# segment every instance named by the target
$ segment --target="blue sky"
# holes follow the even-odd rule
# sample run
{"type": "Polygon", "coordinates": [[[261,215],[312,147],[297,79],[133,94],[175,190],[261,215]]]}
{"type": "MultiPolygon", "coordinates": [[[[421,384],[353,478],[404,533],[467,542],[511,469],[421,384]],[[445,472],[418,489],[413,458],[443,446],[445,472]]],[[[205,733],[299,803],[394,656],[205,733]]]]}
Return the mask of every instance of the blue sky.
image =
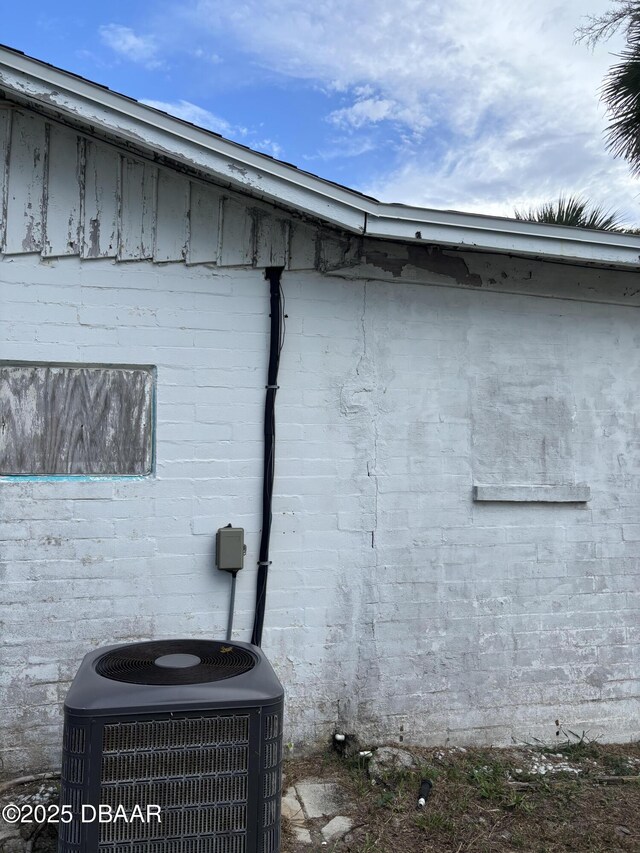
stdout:
{"type": "Polygon", "coordinates": [[[61,0],[12,5],[4,10],[1,42],[214,130],[231,139],[387,201],[511,216],[514,209],[557,197],[560,192],[576,192],[624,212],[629,223],[640,224],[640,187],[625,164],[607,154],[604,143],[605,114],[597,90],[620,39],[591,51],[574,41],[574,31],[588,13],[597,14],[609,8],[608,0],[420,0],[327,0],[317,5],[304,0],[168,0],[104,4],[61,0]]]}

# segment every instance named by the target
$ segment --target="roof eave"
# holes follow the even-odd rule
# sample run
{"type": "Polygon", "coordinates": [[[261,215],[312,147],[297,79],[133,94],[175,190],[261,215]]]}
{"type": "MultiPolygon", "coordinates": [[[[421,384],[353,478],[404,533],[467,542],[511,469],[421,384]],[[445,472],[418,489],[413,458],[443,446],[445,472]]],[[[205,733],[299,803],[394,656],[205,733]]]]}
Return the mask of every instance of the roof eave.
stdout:
{"type": "Polygon", "coordinates": [[[87,128],[99,127],[114,138],[130,143],[140,150],[159,154],[187,167],[206,173],[213,179],[240,191],[295,209],[347,230],[363,233],[368,200],[278,161],[92,83],[19,54],[0,48],[0,87],[10,95],[36,103],[49,112],[54,112],[87,128]]]}
{"type": "Polygon", "coordinates": [[[5,48],[0,48],[0,85],[10,96],[39,104],[44,109],[89,129],[97,126],[115,139],[130,143],[140,150],[163,156],[233,188],[292,210],[301,212],[346,231],[380,239],[435,244],[454,248],[507,254],[626,269],[640,266],[640,236],[551,225],[452,211],[444,211],[381,203],[199,128],[69,73],[5,48]]]}
{"type": "Polygon", "coordinates": [[[616,232],[597,231],[581,228],[536,223],[448,211],[423,211],[406,208],[407,215],[403,215],[401,206],[380,204],[380,215],[367,217],[366,235],[371,237],[405,242],[426,243],[492,253],[541,258],[563,262],[629,269],[640,267],[640,236],[616,232]]]}

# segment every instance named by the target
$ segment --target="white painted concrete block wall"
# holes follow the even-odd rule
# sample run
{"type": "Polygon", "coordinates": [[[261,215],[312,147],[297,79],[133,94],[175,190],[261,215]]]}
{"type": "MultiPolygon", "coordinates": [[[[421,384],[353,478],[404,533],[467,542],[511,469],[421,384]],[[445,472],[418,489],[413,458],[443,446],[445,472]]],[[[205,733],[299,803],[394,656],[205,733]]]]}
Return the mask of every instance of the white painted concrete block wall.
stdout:
{"type": "MultiPolygon", "coordinates": [[[[288,318],[277,405],[278,439],[270,582],[263,644],[287,688],[288,741],[311,744],[328,737],[336,724],[374,740],[394,739],[430,743],[509,742],[512,736],[554,738],[556,722],[613,740],[637,735],[639,491],[636,396],[640,375],[633,308],[401,283],[354,280],[290,271],[283,278],[288,318]],[[504,426],[505,393],[528,382],[534,399],[549,399],[550,423],[557,423],[563,447],[540,452],[553,468],[591,486],[592,500],[584,505],[473,504],[473,481],[499,482],[519,469],[517,429],[530,414],[524,407],[504,426]],[[486,394],[494,394],[496,446],[505,450],[491,463],[484,438],[491,421],[486,394]]],[[[59,761],[60,702],[84,652],[101,644],[162,636],[223,636],[229,581],[213,569],[214,530],[228,522],[246,527],[247,567],[238,579],[236,639],[250,639],[260,518],[262,415],[268,327],[268,287],[259,270],[130,264],[21,256],[1,262],[2,359],[157,364],[157,474],[149,480],[2,482],[2,754],[5,774],[55,765],[59,761]]],[[[536,471],[530,445],[525,470],[536,471]]]]}
{"type": "MultiPolygon", "coordinates": [[[[113,641],[168,636],[225,636],[229,578],[213,568],[215,530],[231,521],[246,528],[250,555],[256,553],[261,489],[262,417],[268,324],[268,288],[259,271],[235,271],[228,275],[214,274],[204,267],[129,265],[98,261],[85,266],[76,258],[40,263],[29,255],[2,262],[2,358],[99,363],[152,363],[157,365],[157,474],[150,479],[27,481],[2,483],[2,693],[1,698],[5,771],[58,763],[60,701],[84,651],[113,641]]],[[[253,568],[239,581],[237,626],[246,639],[253,588],[253,568]]]]}
{"type": "MultiPolygon", "coordinates": [[[[556,723],[612,740],[638,736],[638,544],[635,540],[640,464],[635,449],[635,389],[640,378],[634,310],[617,306],[416,285],[326,280],[301,276],[300,341],[288,336],[279,412],[287,427],[303,418],[302,433],[311,445],[281,442],[279,470],[304,471],[310,457],[329,467],[326,485],[298,480],[308,497],[292,498],[306,509],[285,521],[302,534],[295,547],[303,552],[305,572],[292,577],[289,590],[311,583],[317,603],[296,613],[309,639],[290,653],[291,644],[276,645],[277,629],[266,635],[281,658],[290,657],[289,680],[303,696],[318,684],[317,728],[309,730],[309,710],[298,711],[302,729],[319,737],[333,698],[340,723],[373,740],[396,737],[417,742],[509,742],[511,737],[555,739],[556,723]],[[593,496],[588,504],[484,504],[472,502],[473,482],[511,482],[519,472],[538,482],[588,482],[593,496]],[[510,400],[511,386],[528,388],[528,396],[548,407],[539,417],[548,428],[537,459],[522,456],[523,436],[542,432],[520,399],[510,400]],[[487,379],[495,383],[493,420],[488,420],[487,379]],[[493,457],[481,456],[488,430],[493,429],[493,457]],[[312,387],[300,398],[296,386],[301,371],[312,387]],[[306,667],[299,667],[300,648],[308,648],[306,667]],[[327,654],[318,661],[318,645],[324,638],[327,654]],[[326,440],[331,448],[330,460],[322,451],[326,440]],[[335,496],[323,512],[327,494],[335,496]]],[[[287,511],[284,495],[299,492],[280,477],[277,504],[287,511]]]]}

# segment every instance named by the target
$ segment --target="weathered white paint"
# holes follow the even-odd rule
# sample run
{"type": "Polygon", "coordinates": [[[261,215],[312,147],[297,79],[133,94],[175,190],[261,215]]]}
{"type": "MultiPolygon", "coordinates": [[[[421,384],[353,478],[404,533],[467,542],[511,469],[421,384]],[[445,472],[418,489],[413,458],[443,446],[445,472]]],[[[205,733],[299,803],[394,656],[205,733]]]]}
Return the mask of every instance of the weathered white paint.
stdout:
{"type": "Polygon", "coordinates": [[[121,188],[121,156],[117,150],[92,140],[86,140],[84,187],[84,209],[83,246],[82,257],[87,258],[99,258],[114,257],[118,256],[120,198],[121,188]]]}
{"type": "Polygon", "coordinates": [[[189,182],[180,176],[163,170],[159,175],[158,182],[158,203],[156,223],[156,238],[154,254],[154,261],[161,262],[182,260],[186,257],[187,249],[187,223],[189,199],[189,182]]]}
{"type": "Polygon", "coordinates": [[[327,739],[336,726],[372,742],[399,738],[420,743],[508,743],[511,737],[554,739],[555,720],[612,741],[637,736],[640,465],[635,445],[639,372],[636,310],[640,302],[637,274],[350,237],[286,215],[281,210],[167,169],[81,134],[63,157],[56,124],[24,111],[0,109],[0,153],[5,152],[6,251],[0,262],[0,359],[157,365],[157,473],[139,480],[0,481],[1,619],[0,716],[3,774],[40,769],[59,762],[60,702],[85,650],[110,642],[170,636],[224,636],[229,580],[211,567],[215,529],[230,522],[246,528],[247,567],[238,578],[236,637],[248,640],[253,610],[259,529],[269,302],[261,265],[282,262],[287,319],[277,405],[278,438],[270,578],[264,644],[287,689],[288,739],[307,746],[327,739]],[[524,486],[536,501],[474,502],[473,484],[497,489],[524,486]],[[554,505],[538,499],[540,486],[584,496],[589,502],[554,505]],[[77,224],[79,256],[69,256],[77,224]]]}
{"type": "MultiPolygon", "coordinates": [[[[28,110],[13,109],[0,106],[0,194],[6,181],[9,187],[2,220],[2,250],[6,255],[39,252],[46,258],[80,253],[84,259],[111,258],[126,261],[150,259],[160,263],[186,259],[188,263],[211,263],[223,266],[286,266],[296,256],[290,249],[291,233],[299,226],[304,238],[296,242],[304,253],[297,265],[314,267],[316,259],[315,241],[321,237],[318,230],[282,216],[281,210],[256,202],[251,203],[221,187],[189,179],[185,175],[132,156],[128,152],[83,135],[28,110]]],[[[331,238],[333,262],[344,256],[350,241],[337,235],[331,238]]]]}
{"type": "Polygon", "coordinates": [[[626,266],[637,269],[640,265],[640,240],[630,235],[621,235],[614,232],[594,231],[557,225],[544,225],[511,219],[472,214],[455,211],[426,210],[398,205],[379,205],[375,213],[367,217],[366,235],[373,238],[398,240],[411,243],[424,241],[432,244],[465,248],[558,260],[626,266]]]}
{"type": "Polygon", "coordinates": [[[5,250],[9,253],[41,251],[42,246],[44,209],[44,183],[48,129],[44,122],[33,113],[15,113],[11,125],[12,136],[9,151],[9,172],[6,222],[5,250]]]}
{"type": "MultiPolygon", "coordinates": [[[[447,285],[354,279],[316,272],[284,272],[283,283],[288,317],[278,396],[278,437],[272,549],[264,645],[287,689],[287,739],[302,747],[327,740],[335,728],[358,732],[368,743],[397,738],[423,743],[508,743],[511,737],[555,739],[555,720],[610,741],[637,737],[638,593],[640,462],[635,451],[637,389],[639,380],[636,313],[630,307],[572,299],[583,273],[564,268],[562,299],[447,285]],[[474,503],[479,422],[475,390],[487,378],[514,373],[543,385],[559,414],[551,440],[570,446],[575,480],[592,488],[588,504],[474,503]],[[553,354],[555,369],[542,377],[531,354],[553,354]]],[[[84,652],[107,642],[169,636],[223,636],[229,581],[211,566],[215,529],[230,522],[246,528],[247,566],[238,579],[235,637],[246,640],[250,633],[259,538],[263,411],[268,331],[268,287],[261,270],[65,258],[46,260],[27,254],[0,262],[0,358],[157,365],[157,476],[133,481],[2,482],[2,683],[0,695],[4,774],[40,769],[59,762],[60,702],[84,652]]],[[[501,456],[494,460],[494,485],[507,480],[520,452],[517,411],[509,423],[497,408],[492,428],[500,436],[501,456]]]]}
{"type": "MultiPolygon", "coordinates": [[[[544,297],[632,306],[640,306],[640,285],[638,272],[615,271],[605,268],[573,267],[569,265],[504,255],[472,252],[454,252],[435,246],[410,246],[384,241],[369,240],[347,241],[320,234],[315,245],[321,259],[315,263],[318,269],[349,279],[373,278],[391,281],[398,285],[436,283],[442,286],[544,297]]],[[[546,357],[548,363],[551,359],[551,354],[546,357]]]]}
{"type": "Polygon", "coordinates": [[[289,258],[289,232],[290,224],[288,220],[269,216],[264,217],[257,230],[256,265],[262,267],[288,266],[289,258]]]}
{"type": "Polygon", "coordinates": [[[222,205],[222,197],[212,189],[203,185],[192,183],[191,188],[190,211],[190,226],[188,256],[188,263],[207,263],[218,264],[220,260],[219,250],[220,238],[220,213],[222,205]]]}
{"type": "MultiPolygon", "coordinates": [[[[221,266],[285,266],[289,269],[316,269],[353,278],[373,277],[403,282],[436,282],[458,286],[544,295],[563,293],[566,265],[480,253],[460,253],[428,245],[405,245],[349,235],[284,215],[281,210],[158,166],[98,140],[87,137],[29,111],[0,106],[0,173],[7,188],[1,232],[7,231],[2,250],[6,255],[39,252],[45,257],[79,253],[86,259],[105,257],[128,261],[152,258],[161,263],[186,259],[189,264],[212,263],[221,266]],[[28,131],[33,133],[33,139],[22,140],[28,131]]],[[[571,298],[640,304],[636,273],[584,267],[571,282],[571,298]]]]}
{"type": "Polygon", "coordinates": [[[220,266],[250,266],[254,263],[255,241],[254,221],[250,214],[247,204],[233,198],[223,198],[220,252],[220,266]]]}
{"type": "Polygon", "coordinates": [[[162,155],[184,168],[194,169],[227,186],[256,198],[280,204],[294,211],[300,211],[356,233],[363,233],[365,226],[365,211],[373,200],[247,148],[79,78],[0,46],[0,88],[16,103],[37,104],[39,109],[87,128],[98,127],[106,134],[145,153],[162,155]]]}
{"type": "Polygon", "coordinates": [[[120,212],[121,221],[119,251],[119,260],[136,260],[152,258],[155,239],[155,218],[158,171],[152,164],[124,156],[121,160],[122,170],[120,212]]]}
{"type": "Polygon", "coordinates": [[[511,253],[522,256],[610,265],[637,269],[640,261],[640,236],[593,231],[450,211],[432,210],[397,204],[386,204],[324,180],[109,91],[86,80],[3,47],[0,51],[0,85],[9,99],[20,103],[35,104],[45,113],[88,128],[99,127],[102,133],[151,157],[162,155],[181,168],[186,168],[259,199],[273,202],[293,212],[304,212],[325,223],[357,234],[412,243],[475,248],[485,251],[511,253]]]}
{"type": "Polygon", "coordinates": [[[50,125],[47,153],[46,214],[45,238],[42,252],[43,256],[56,256],[78,254],[79,250],[80,208],[80,161],[83,145],[77,134],[59,125],[50,125]]]}
{"type": "Polygon", "coordinates": [[[11,139],[11,128],[13,111],[6,109],[0,109],[0,247],[6,246],[6,231],[8,196],[9,158],[11,139]]]}

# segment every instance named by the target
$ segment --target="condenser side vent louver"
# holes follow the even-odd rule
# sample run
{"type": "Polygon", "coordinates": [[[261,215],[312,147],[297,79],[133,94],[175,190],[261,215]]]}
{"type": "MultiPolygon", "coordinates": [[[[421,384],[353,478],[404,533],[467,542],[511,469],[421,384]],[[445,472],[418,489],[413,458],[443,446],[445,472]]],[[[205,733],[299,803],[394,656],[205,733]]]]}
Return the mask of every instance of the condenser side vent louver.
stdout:
{"type": "Polygon", "coordinates": [[[93,652],[84,659],[66,700],[63,757],[62,803],[71,807],[74,820],[61,826],[60,853],[278,853],[280,844],[280,811],[283,691],[261,649],[246,644],[183,640],[137,644],[93,652]],[[83,816],[101,804],[126,815],[160,813],[160,819],[116,820],[83,822],[83,816]]]}

